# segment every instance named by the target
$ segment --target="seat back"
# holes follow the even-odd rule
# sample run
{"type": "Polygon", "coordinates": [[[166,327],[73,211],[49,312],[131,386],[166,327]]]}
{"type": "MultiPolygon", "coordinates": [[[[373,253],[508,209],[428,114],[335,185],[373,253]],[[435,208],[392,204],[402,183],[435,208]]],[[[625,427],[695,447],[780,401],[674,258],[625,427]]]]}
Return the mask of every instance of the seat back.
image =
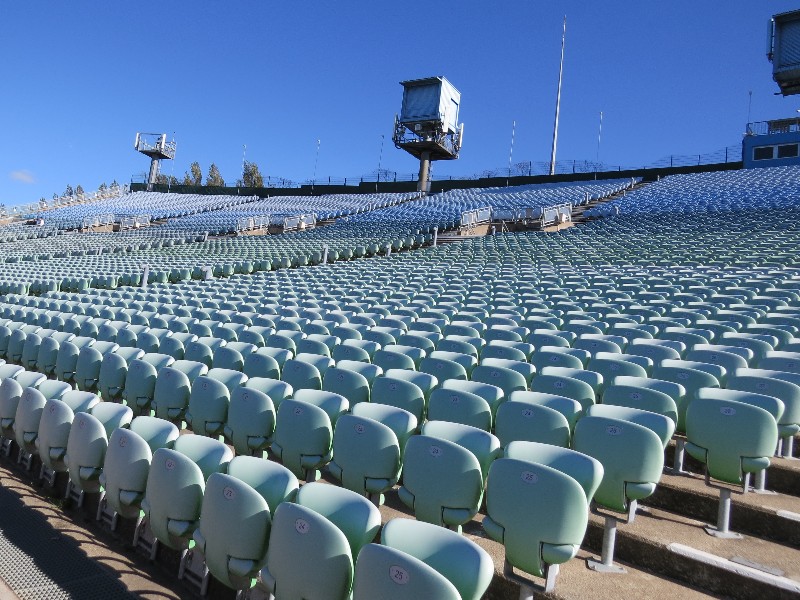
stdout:
{"type": "Polygon", "coordinates": [[[396,435],[388,426],[369,418],[346,414],[338,418],[333,437],[333,457],[328,467],[331,474],[339,480],[345,488],[361,494],[373,496],[381,494],[392,487],[399,478],[401,463],[400,445],[396,435]]]}
{"type": "Polygon", "coordinates": [[[273,514],[279,505],[284,502],[294,502],[299,486],[297,478],[286,468],[273,461],[268,461],[258,457],[239,455],[231,460],[227,470],[228,474],[245,482],[259,493],[266,501],[273,514]]]}
{"type": "Polygon", "coordinates": [[[189,457],[173,449],[161,448],[155,451],[148,473],[145,495],[142,505],[147,517],[149,526],[153,534],[160,542],[177,551],[186,547],[199,519],[206,478],[199,466],[189,457]]]}
{"type": "Polygon", "coordinates": [[[411,437],[407,442],[403,459],[403,483],[399,491],[400,499],[414,511],[417,520],[445,526],[459,526],[468,521],[477,513],[483,494],[483,478],[479,461],[471,451],[451,441],[424,434],[411,437]]]}
{"type": "Polygon", "coordinates": [[[216,437],[222,435],[227,416],[230,399],[230,392],[224,383],[207,375],[198,377],[192,385],[187,410],[185,415],[187,422],[195,434],[216,437]]]}
{"type": "Polygon", "coordinates": [[[322,377],[318,368],[311,363],[295,359],[289,359],[284,363],[281,375],[281,380],[291,385],[294,390],[307,389],[320,390],[322,387],[322,377]]]}
{"type": "Polygon", "coordinates": [[[767,411],[760,407],[735,401],[707,398],[697,398],[687,408],[687,452],[705,464],[709,477],[732,484],[741,484],[744,472],[753,472],[769,467],[769,457],[774,454],[778,436],[775,420],[767,411]]]}
{"type": "Polygon", "coordinates": [[[603,478],[604,470],[602,464],[594,458],[571,449],[559,447],[540,442],[514,441],[507,446],[504,453],[504,457],[546,465],[562,472],[575,479],[584,490],[587,501],[590,503],[603,478]]]}
{"type": "Polygon", "coordinates": [[[641,409],[628,407],[602,404],[591,406],[587,411],[587,416],[600,416],[635,423],[646,427],[652,430],[660,439],[663,447],[666,448],[675,430],[675,422],[667,416],[641,409]]]}
{"type": "Polygon", "coordinates": [[[125,384],[123,396],[129,406],[139,414],[149,414],[154,397],[155,388],[158,372],[155,366],[148,362],[142,359],[135,359],[130,362],[125,378],[125,384]]]}
{"type": "Polygon", "coordinates": [[[14,426],[15,440],[18,446],[27,453],[33,454],[37,451],[35,443],[38,436],[40,422],[43,410],[47,401],[45,397],[36,389],[28,387],[24,388],[17,407],[14,426]]]}
{"type": "Polygon", "coordinates": [[[325,371],[321,390],[334,392],[343,396],[348,399],[351,407],[361,402],[368,402],[370,398],[370,388],[368,379],[359,373],[337,367],[331,367],[325,371]]]}
{"type": "Polygon", "coordinates": [[[354,568],[354,563],[347,539],[342,531],[324,516],[309,508],[298,504],[284,503],[275,509],[270,538],[270,547],[266,566],[261,572],[264,585],[271,594],[289,598],[329,598],[333,600],[347,600],[351,591],[354,568]],[[314,564],[315,576],[309,577],[305,564],[314,564]]]}
{"type": "Polygon", "coordinates": [[[384,600],[412,600],[416,598],[435,598],[439,600],[461,600],[461,596],[455,586],[444,576],[422,561],[401,551],[378,544],[369,544],[361,550],[356,564],[353,587],[353,600],[371,600],[377,598],[384,600]]]}
{"type": "Polygon", "coordinates": [[[423,434],[451,441],[460,445],[474,454],[481,466],[482,475],[485,479],[491,462],[502,454],[499,439],[491,433],[468,425],[443,421],[434,421],[428,420],[422,428],[423,434]]]}
{"type": "Polygon", "coordinates": [[[330,461],[332,454],[333,429],[328,413],[318,406],[292,398],[284,400],[277,409],[275,432],[271,449],[286,467],[300,479],[309,477],[309,470],[314,470],[330,461]]]}
{"type": "Polygon", "coordinates": [[[59,400],[48,400],[42,411],[38,429],[38,435],[35,445],[43,465],[52,471],[63,472],[67,470],[65,458],[71,426],[74,419],[74,412],[67,404],[59,400]]]}
{"type": "Polygon", "coordinates": [[[685,414],[688,406],[694,397],[698,389],[705,387],[720,387],[720,383],[716,376],[701,370],[682,366],[666,366],[662,364],[654,367],[652,378],[677,383],[685,388],[685,394],[676,400],[678,412],[677,432],[685,432],[685,414]]]}
{"type": "MultiPolygon", "coordinates": [[[[474,368],[472,374],[472,381],[493,385],[503,390],[504,394],[507,396],[513,392],[519,390],[523,391],[528,389],[528,385],[525,377],[517,371],[504,367],[481,364],[474,368]]],[[[486,359],[489,360],[500,360],[498,359],[486,359]]]]}
{"type": "Polygon", "coordinates": [[[24,389],[13,378],[7,378],[0,381],[0,437],[10,439],[14,439],[14,426],[18,405],[24,389]]]}
{"type": "Polygon", "coordinates": [[[206,565],[212,575],[227,587],[238,590],[250,589],[251,580],[266,563],[267,546],[271,525],[271,515],[266,501],[258,492],[241,480],[223,473],[212,473],[208,479],[203,497],[198,530],[194,534],[194,538],[203,551],[206,565]]]}
{"type": "Polygon", "coordinates": [[[244,359],[242,371],[249,377],[260,377],[276,379],[280,379],[280,366],[278,362],[274,357],[258,352],[251,352],[244,359]]]}
{"type": "Polygon", "coordinates": [[[486,516],[483,521],[483,527],[489,537],[504,544],[505,559],[510,565],[535,576],[542,577],[548,564],[562,564],[576,555],[583,540],[588,523],[588,504],[585,491],[574,478],[557,469],[545,465],[512,458],[501,458],[494,462],[490,471],[487,485],[486,516]]]}
{"type": "Polygon", "coordinates": [[[517,401],[506,401],[498,408],[494,428],[494,432],[503,448],[513,441],[525,441],[540,442],[568,448],[571,436],[571,430],[570,425],[565,416],[556,410],[543,405],[517,401]]]}
{"type": "MultiPolygon", "coordinates": [[[[111,434],[106,452],[100,481],[105,491],[105,500],[109,508],[125,518],[133,518],[138,516],[146,485],[152,455],[152,451],[146,440],[133,430],[117,429],[111,434]]],[[[174,437],[178,437],[176,428],[174,437]]]]}
{"type": "Polygon", "coordinates": [[[401,379],[415,384],[422,391],[426,401],[426,403],[432,392],[439,384],[438,379],[434,376],[427,373],[423,373],[405,369],[390,369],[384,374],[388,377],[396,379],[401,379]]]}
{"type": "Polygon", "coordinates": [[[418,422],[422,421],[425,414],[426,406],[425,396],[421,388],[412,382],[387,376],[376,378],[371,387],[371,402],[394,406],[405,410],[414,415],[418,422]]]}
{"type": "Polygon", "coordinates": [[[750,375],[748,370],[742,370],[729,377],[727,389],[752,392],[775,397],[781,400],[784,405],[784,412],[778,419],[779,425],[800,425],[800,385],[786,379],[757,375],[750,375]]]}
{"type": "Polygon", "coordinates": [[[447,578],[457,589],[462,600],[480,600],[488,588],[494,575],[494,564],[490,555],[474,542],[456,532],[423,522],[400,518],[395,518],[387,522],[381,533],[381,543],[385,546],[397,549],[421,560],[447,578]]]}
{"type": "MultiPolygon", "coordinates": [[[[84,413],[78,413],[75,417],[70,428],[66,448],[66,454],[64,461],[69,474],[71,483],[77,490],[89,493],[95,493],[100,491],[100,483],[99,478],[103,468],[108,446],[108,434],[105,424],[92,414],[84,413]]],[[[128,408],[128,422],[131,416],[128,408]]]]}
{"type": "Polygon", "coordinates": [[[231,395],[224,430],[225,435],[231,442],[237,454],[250,454],[261,452],[267,448],[271,442],[275,426],[275,408],[271,399],[267,394],[259,390],[246,387],[237,387],[231,395]]]}
{"type": "Polygon", "coordinates": [[[554,394],[574,399],[579,402],[584,410],[595,403],[596,396],[593,388],[586,382],[570,377],[555,375],[541,374],[534,378],[531,387],[531,391],[550,394],[554,394]]]}
{"type": "Polygon", "coordinates": [[[364,546],[375,539],[381,525],[381,515],[377,507],[362,496],[355,492],[339,487],[331,487],[319,482],[313,482],[303,486],[297,493],[297,504],[307,507],[324,516],[338,527],[344,534],[348,542],[352,556],[357,556],[364,546]]]}
{"type": "Polygon", "coordinates": [[[573,448],[596,459],[603,465],[604,473],[603,480],[593,498],[596,503],[606,508],[620,512],[627,512],[630,501],[643,499],[653,493],[660,478],[664,463],[664,454],[661,440],[651,429],[631,422],[599,416],[585,416],[577,423],[573,438],[573,448]]]}
{"type": "Polygon", "coordinates": [[[457,390],[438,388],[432,392],[429,402],[427,419],[435,421],[440,420],[466,424],[490,432],[492,425],[492,415],[491,408],[486,400],[480,396],[469,392],[457,390]]]}
{"type": "MultiPolygon", "coordinates": [[[[86,346],[80,349],[75,362],[74,373],[74,380],[79,390],[96,391],[103,359],[103,355],[99,350],[90,346],[86,346]]],[[[66,364],[64,368],[69,368],[66,364]]]]}
{"type": "Polygon", "coordinates": [[[678,416],[677,405],[671,396],[656,389],[646,388],[629,385],[615,385],[607,386],[603,395],[603,405],[625,406],[653,412],[667,416],[676,424],[678,416]]]}
{"type": "Polygon", "coordinates": [[[419,421],[412,413],[406,410],[393,406],[371,402],[369,403],[360,403],[352,408],[352,414],[358,416],[375,420],[390,428],[394,433],[398,440],[402,454],[407,441],[417,430],[419,421]]]}

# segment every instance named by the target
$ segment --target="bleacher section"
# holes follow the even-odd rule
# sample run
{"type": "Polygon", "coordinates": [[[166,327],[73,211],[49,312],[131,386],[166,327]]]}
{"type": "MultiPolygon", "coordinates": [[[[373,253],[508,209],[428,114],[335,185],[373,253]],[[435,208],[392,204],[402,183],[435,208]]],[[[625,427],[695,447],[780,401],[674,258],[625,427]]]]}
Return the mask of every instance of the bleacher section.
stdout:
{"type": "MultiPolygon", "coordinates": [[[[800,403],[800,170],[782,168],[664,178],[594,210],[612,215],[560,231],[492,235],[431,247],[431,232],[455,228],[462,212],[486,206],[509,212],[566,203],[575,206],[629,189],[632,180],[453,191],[430,197],[296,198],[286,214],[311,211],[339,220],[322,228],[278,235],[189,240],[202,226],[227,227],[254,207],[272,213],[283,199],[253,200],[177,218],[174,228],[40,240],[22,261],[18,244],[9,242],[0,282],[0,468],[68,499],[65,511],[89,518],[98,537],[110,528],[182,580],[180,587],[231,599],[235,590],[248,590],[249,597],[355,598],[532,598],[534,588],[564,598],[665,597],[795,597],[800,594],[800,468],[797,464],[800,403]],[[146,289],[139,275],[145,262],[151,271],[146,289]],[[89,245],[71,251],[70,238],[89,245]]],[[[161,196],[150,207],[176,205],[161,196]]]]}
{"type": "Polygon", "coordinates": [[[586,211],[586,216],[609,216],[617,213],[647,215],[658,213],[687,214],[733,211],[776,210],[796,208],[800,194],[800,167],[789,166],[764,169],[739,170],[670,176],[648,185],[612,202],[586,211]]]}

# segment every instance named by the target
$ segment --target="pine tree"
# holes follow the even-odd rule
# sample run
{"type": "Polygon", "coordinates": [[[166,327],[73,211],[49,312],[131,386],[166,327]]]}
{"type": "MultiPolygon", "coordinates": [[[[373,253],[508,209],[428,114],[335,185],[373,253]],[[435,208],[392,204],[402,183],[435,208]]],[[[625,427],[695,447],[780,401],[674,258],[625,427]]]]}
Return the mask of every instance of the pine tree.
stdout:
{"type": "Polygon", "coordinates": [[[184,183],[187,185],[202,186],[202,170],[199,163],[196,161],[191,163],[190,168],[190,172],[185,174],[184,183]]]}
{"type": "Polygon", "coordinates": [[[108,188],[107,184],[104,182],[102,182],[98,188],[98,191],[103,192],[107,190],[108,188]]]}
{"type": "Polygon", "coordinates": [[[225,187],[225,182],[221,175],[217,166],[213,162],[209,168],[208,174],[206,178],[206,182],[205,185],[211,187],[225,187]]]}
{"type": "Polygon", "coordinates": [[[80,184],[76,186],[75,193],[76,195],[80,195],[84,194],[84,190],[82,186],[80,184]]]}
{"type": "Polygon", "coordinates": [[[71,185],[68,184],[63,195],[66,196],[72,196],[74,195],[74,191],[71,185]]]}
{"type": "Polygon", "coordinates": [[[164,185],[174,186],[175,185],[179,185],[180,183],[178,179],[172,175],[159,174],[157,177],[157,184],[164,185]]]}
{"type": "Polygon", "coordinates": [[[245,161],[243,165],[243,178],[237,181],[237,185],[241,187],[264,187],[264,181],[263,176],[260,172],[258,165],[256,163],[245,161]]]}

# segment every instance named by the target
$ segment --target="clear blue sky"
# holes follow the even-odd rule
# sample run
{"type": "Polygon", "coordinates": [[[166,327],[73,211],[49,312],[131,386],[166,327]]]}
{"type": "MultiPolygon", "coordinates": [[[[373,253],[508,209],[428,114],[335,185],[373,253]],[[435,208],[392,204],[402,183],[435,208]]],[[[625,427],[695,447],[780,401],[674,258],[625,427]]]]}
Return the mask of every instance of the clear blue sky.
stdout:
{"type": "Polygon", "coordinates": [[[767,21],[772,14],[798,8],[798,2],[609,0],[604,2],[462,1],[215,1],[57,2],[0,0],[0,203],[29,202],[81,183],[87,191],[113,179],[122,183],[147,169],[147,159],[132,150],[136,131],[174,133],[179,147],[174,165],[165,162],[164,172],[181,177],[191,161],[198,160],[205,171],[215,161],[229,183],[240,175],[243,145],[264,174],[304,181],[313,175],[317,139],[321,140],[317,176],[356,176],[377,169],[382,134],[386,136],[381,166],[403,173],[415,172],[418,163],[390,143],[393,119],[401,104],[401,80],[442,74],[461,89],[465,142],[458,162],[436,164],[436,174],[469,174],[507,165],[512,121],[516,120],[515,162],[549,160],[562,16],[568,19],[558,159],[595,159],[599,111],[604,113],[601,161],[638,167],[669,154],[705,153],[739,142],[747,119],[748,91],[752,90],[752,121],[795,115],[800,99],[778,97],[765,54],[767,21]]]}

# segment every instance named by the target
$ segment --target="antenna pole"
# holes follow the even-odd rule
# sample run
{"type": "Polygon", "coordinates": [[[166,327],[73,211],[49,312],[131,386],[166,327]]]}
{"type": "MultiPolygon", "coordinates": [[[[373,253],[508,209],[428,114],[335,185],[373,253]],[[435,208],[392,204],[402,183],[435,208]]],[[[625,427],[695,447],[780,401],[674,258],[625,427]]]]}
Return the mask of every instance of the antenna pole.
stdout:
{"type": "Polygon", "coordinates": [[[512,122],[512,129],[510,147],[509,158],[508,169],[507,188],[509,184],[509,180],[511,173],[513,152],[515,136],[515,119],[512,122]]]}
{"type": "Polygon", "coordinates": [[[318,161],[320,147],[321,141],[319,138],[316,145],[316,153],[315,157],[314,170],[312,182],[312,195],[314,191],[314,186],[316,178],[318,161]]]}
{"type": "Polygon", "coordinates": [[[559,75],[557,94],[557,99],[555,113],[553,139],[549,174],[554,176],[556,165],[556,158],[558,131],[562,84],[563,72],[564,54],[566,27],[566,14],[563,21],[563,26],[561,46],[561,53],[559,75]]]}
{"type": "Polygon", "coordinates": [[[382,133],[381,137],[381,141],[379,154],[378,169],[376,183],[376,194],[378,191],[378,185],[380,178],[382,162],[382,156],[384,140],[385,137],[382,133]]]}
{"type": "Polygon", "coordinates": [[[243,152],[242,173],[242,183],[244,187],[246,184],[246,144],[243,144],[243,152]]]}
{"type": "Polygon", "coordinates": [[[603,111],[600,111],[599,116],[599,124],[597,145],[596,158],[596,162],[595,173],[600,169],[600,163],[599,159],[600,155],[601,137],[602,133],[603,111]]]}

